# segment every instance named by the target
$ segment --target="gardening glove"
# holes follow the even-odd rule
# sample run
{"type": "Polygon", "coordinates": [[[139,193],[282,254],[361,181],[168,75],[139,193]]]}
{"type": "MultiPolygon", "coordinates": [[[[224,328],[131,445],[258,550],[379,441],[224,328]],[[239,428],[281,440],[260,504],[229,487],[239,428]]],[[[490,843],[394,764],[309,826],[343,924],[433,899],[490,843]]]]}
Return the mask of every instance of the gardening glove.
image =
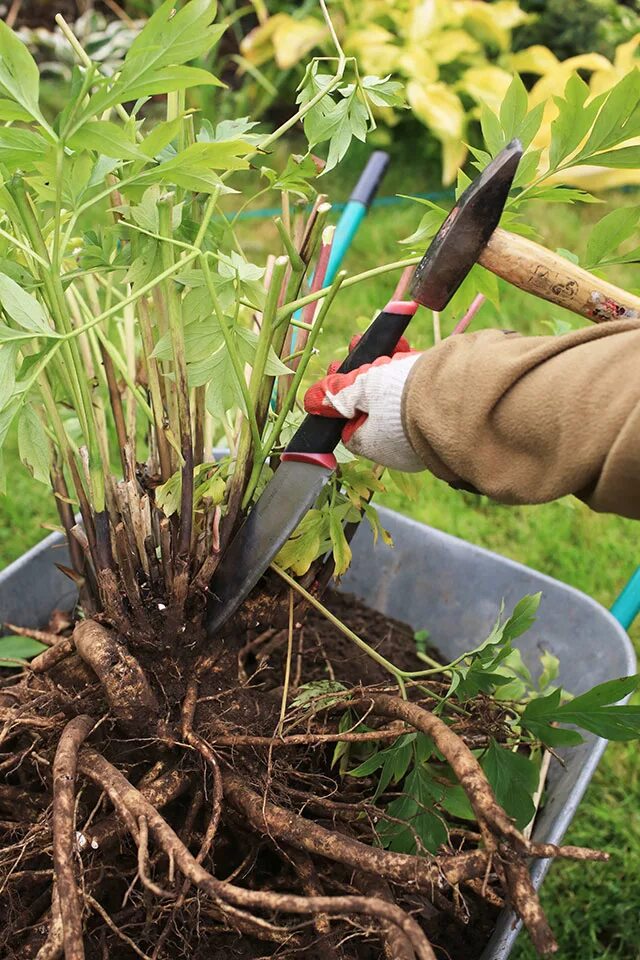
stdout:
{"type": "MultiPolygon", "coordinates": [[[[309,388],[303,401],[307,413],[336,418],[345,418],[349,421],[342,431],[342,442],[351,452],[393,469],[408,472],[424,470],[425,466],[415,452],[404,430],[401,413],[403,392],[409,373],[422,353],[411,350],[407,341],[402,337],[392,355],[381,357],[346,374],[334,372],[339,362],[330,365],[327,376],[309,388]]],[[[356,336],[349,345],[351,350],[360,338],[356,336]]]]}

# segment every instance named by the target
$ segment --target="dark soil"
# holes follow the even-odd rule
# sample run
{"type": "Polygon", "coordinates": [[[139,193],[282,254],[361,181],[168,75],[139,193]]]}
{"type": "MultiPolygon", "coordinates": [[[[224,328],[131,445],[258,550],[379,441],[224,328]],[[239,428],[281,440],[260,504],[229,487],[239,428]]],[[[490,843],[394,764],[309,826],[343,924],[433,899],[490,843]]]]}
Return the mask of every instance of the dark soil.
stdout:
{"type": "MultiPolygon", "coordinates": [[[[121,958],[223,960],[308,956],[322,960],[411,960],[478,960],[507,897],[527,916],[533,940],[547,952],[554,942],[524,868],[530,856],[553,856],[524,840],[498,805],[470,749],[504,737],[503,708],[480,696],[444,723],[436,714],[438,678],[401,700],[392,677],[304,602],[295,607],[291,636],[288,627],[289,595],[269,576],[240,611],[226,637],[205,642],[194,607],[176,641],[154,649],[150,632],[123,637],[97,619],[77,622],[68,654],[55,665],[34,663],[12,686],[0,679],[0,838],[0,956],[24,960],[58,956],[51,880],[55,876],[61,904],[79,903],[74,925],[85,952],[64,951],[66,960],[121,958]],[[377,777],[344,777],[333,762],[340,721],[349,710],[350,736],[362,737],[362,719],[376,739],[350,746],[356,753],[392,744],[400,734],[417,730],[432,738],[474,804],[480,827],[451,821],[449,839],[434,856],[409,856],[380,849],[375,831],[386,803],[403,788],[394,784],[374,803],[377,777]],[[281,715],[287,662],[290,676],[284,721],[281,715]],[[387,910],[395,911],[393,924],[383,920],[387,910]],[[64,867],[64,836],[71,852],[64,867]],[[332,681],[330,702],[322,682],[332,681]]],[[[341,620],[386,658],[405,670],[419,669],[412,629],[366,608],[353,597],[329,592],[326,604],[341,620]]],[[[567,855],[593,860],[590,852],[567,855]]]]}

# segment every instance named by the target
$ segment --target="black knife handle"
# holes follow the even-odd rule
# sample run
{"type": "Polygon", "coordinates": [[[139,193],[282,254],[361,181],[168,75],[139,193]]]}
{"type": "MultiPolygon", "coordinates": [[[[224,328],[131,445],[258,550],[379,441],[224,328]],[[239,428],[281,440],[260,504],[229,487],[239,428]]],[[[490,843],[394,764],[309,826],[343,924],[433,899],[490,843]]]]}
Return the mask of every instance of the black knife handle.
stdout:
{"type": "MultiPolygon", "coordinates": [[[[415,301],[391,301],[376,317],[367,329],[355,347],[348,355],[336,372],[347,373],[365,364],[371,363],[379,357],[391,355],[395,347],[406,329],[417,309],[418,305],[415,301]]],[[[341,418],[332,418],[309,414],[305,419],[289,443],[281,459],[286,459],[289,454],[331,454],[339,442],[343,429],[348,420],[341,418]]]]}

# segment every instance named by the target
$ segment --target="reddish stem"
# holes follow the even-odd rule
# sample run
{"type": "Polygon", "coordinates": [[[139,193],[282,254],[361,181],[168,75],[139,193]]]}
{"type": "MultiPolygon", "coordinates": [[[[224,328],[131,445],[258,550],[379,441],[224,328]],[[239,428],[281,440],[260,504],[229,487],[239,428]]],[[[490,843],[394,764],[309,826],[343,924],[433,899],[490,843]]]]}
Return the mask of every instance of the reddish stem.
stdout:
{"type": "Polygon", "coordinates": [[[481,293],[476,295],[467,311],[453,329],[451,336],[464,333],[479,310],[487,298],[481,293]]]}

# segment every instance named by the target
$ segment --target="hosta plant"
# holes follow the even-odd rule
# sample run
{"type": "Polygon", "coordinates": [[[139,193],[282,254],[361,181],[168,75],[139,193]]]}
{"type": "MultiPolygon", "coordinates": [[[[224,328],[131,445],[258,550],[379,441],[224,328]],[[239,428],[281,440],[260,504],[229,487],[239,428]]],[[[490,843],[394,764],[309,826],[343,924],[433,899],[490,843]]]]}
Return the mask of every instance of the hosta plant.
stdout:
{"type": "MultiPolygon", "coordinates": [[[[538,598],[526,598],[467,656],[439,665],[420,633],[395,663],[379,637],[361,637],[319,599],[331,576],[349,566],[349,535],[363,516],[385,540],[369,498],[381,485],[380,470],[344,455],[338,472],[239,614],[215,637],[202,627],[208,595],[230,536],[259,495],[299,417],[299,389],[339,288],[367,278],[342,275],[323,288],[332,235],[317,157],[276,152],[279,138],[299,124],[326,155],[327,166],[339,164],[353,137],[366,137],[376,99],[399,97],[397,85],[360,72],[343,51],[328,19],[336,55],[309,63],[288,120],[266,133],[248,117],[219,121],[189,109],[189,90],[220,81],[189,62],[206,54],[222,33],[212,0],[167,1],[155,12],[117,70],[106,78],[63,21],[60,25],[77,59],[64,109],[53,118],[40,109],[38,68],[17,36],[0,24],[0,307],[0,444],[16,429],[21,459],[36,480],[51,484],[70,553],[63,570],[78,588],[76,609],[53,612],[48,631],[17,628],[2,644],[0,832],[1,951],[6,955],[175,957],[295,955],[304,950],[340,957],[373,955],[433,958],[432,935],[448,952],[439,917],[486,925],[488,913],[509,898],[541,951],[553,949],[553,938],[526,873],[530,857],[605,858],[595,851],[533,844],[526,829],[541,795],[543,757],[581,736],[562,722],[624,740],[638,734],[638,709],[614,706],[637,682],[623,678],[572,701],[554,686],[556,663],[546,656],[542,680],[535,685],[511,643],[534,618],[538,598]],[[259,196],[276,193],[283,210],[259,243],[239,216],[259,196]],[[305,619],[310,609],[330,633],[305,647],[305,619]],[[20,641],[45,645],[29,663],[20,641]]],[[[418,261],[414,254],[372,272],[396,271],[418,261]]],[[[506,121],[493,129],[494,141],[510,133],[506,121]]]]}

